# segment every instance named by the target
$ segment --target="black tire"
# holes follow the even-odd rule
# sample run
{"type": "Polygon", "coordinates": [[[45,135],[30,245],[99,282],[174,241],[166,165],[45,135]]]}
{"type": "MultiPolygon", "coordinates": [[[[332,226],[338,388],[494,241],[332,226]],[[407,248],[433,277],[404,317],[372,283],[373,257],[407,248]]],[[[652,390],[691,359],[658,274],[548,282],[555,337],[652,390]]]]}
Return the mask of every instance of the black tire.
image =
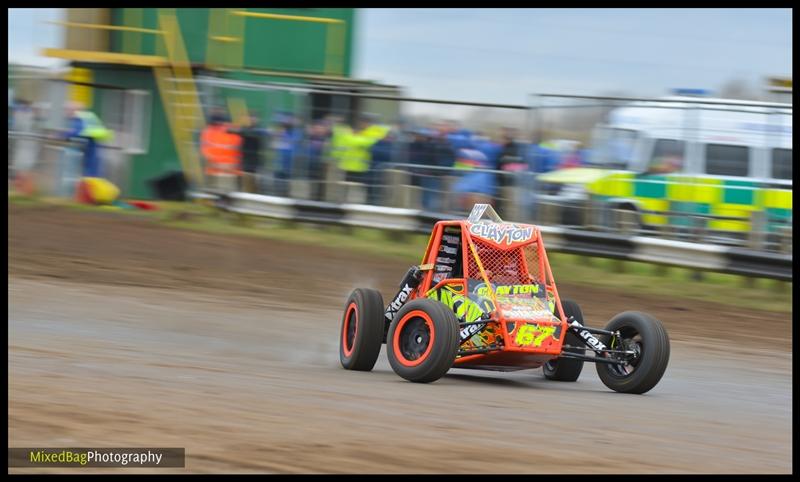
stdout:
{"type": "MultiPolygon", "coordinates": [[[[629,311],[616,315],[607,325],[605,329],[611,331],[619,331],[621,335],[623,344],[638,351],[639,355],[630,360],[624,367],[602,363],[596,363],[596,368],[601,381],[609,388],[618,392],[625,393],[642,394],[652,389],[661,379],[669,362],[670,347],[668,335],[662,323],[658,320],[644,313],[629,311]]],[[[610,338],[607,334],[599,337],[608,348],[620,349],[620,345],[610,346],[610,338]]]]}
{"type": "Polygon", "coordinates": [[[352,292],[346,303],[340,333],[340,361],[344,369],[364,371],[372,371],[379,355],[383,339],[385,322],[382,295],[377,290],[359,288],[352,292]]]}
{"type": "Polygon", "coordinates": [[[395,373],[407,380],[420,383],[428,383],[439,379],[452,367],[458,351],[459,343],[459,328],[458,321],[454,313],[442,303],[429,299],[416,299],[406,304],[396,315],[391,325],[386,339],[388,359],[395,373]]]}
{"type": "MultiPolygon", "coordinates": [[[[573,382],[577,380],[583,368],[584,361],[575,359],[561,358],[563,359],[550,360],[543,365],[543,371],[545,378],[551,380],[573,382]]],[[[569,317],[572,316],[577,321],[582,324],[584,323],[582,312],[579,305],[574,301],[565,299],[561,301],[562,306],[569,324],[569,317]]],[[[582,342],[572,331],[568,331],[564,343],[573,346],[583,346],[582,342]]],[[[559,313],[555,313],[557,317],[559,313]]],[[[558,311],[556,306],[556,312],[558,311]]]]}

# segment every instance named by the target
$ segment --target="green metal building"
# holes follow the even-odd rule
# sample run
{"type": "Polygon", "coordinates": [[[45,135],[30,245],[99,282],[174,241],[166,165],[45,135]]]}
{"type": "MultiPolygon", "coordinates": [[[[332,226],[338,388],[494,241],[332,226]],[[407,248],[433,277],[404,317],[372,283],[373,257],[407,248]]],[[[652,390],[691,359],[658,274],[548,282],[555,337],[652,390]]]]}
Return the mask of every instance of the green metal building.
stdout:
{"type": "Polygon", "coordinates": [[[69,99],[80,101],[100,116],[106,124],[117,132],[116,141],[125,158],[126,174],[121,188],[124,195],[136,198],[152,198],[147,181],[170,171],[181,170],[187,175],[198,172],[198,155],[191,142],[203,126],[209,107],[213,105],[235,110],[248,109],[266,122],[279,110],[295,112],[302,117],[325,115],[335,106],[345,112],[354,113],[360,110],[357,99],[351,96],[335,96],[336,92],[364,92],[397,95],[398,88],[351,78],[356,14],[354,9],[319,8],[275,9],[188,9],[115,8],[110,9],[67,9],[65,48],[45,49],[45,55],[69,60],[71,65],[69,99]],[[279,87],[304,85],[332,93],[300,95],[279,87]],[[238,87],[236,81],[275,86],[272,91],[238,87]],[[214,78],[227,80],[226,86],[215,85],[214,78]]]}

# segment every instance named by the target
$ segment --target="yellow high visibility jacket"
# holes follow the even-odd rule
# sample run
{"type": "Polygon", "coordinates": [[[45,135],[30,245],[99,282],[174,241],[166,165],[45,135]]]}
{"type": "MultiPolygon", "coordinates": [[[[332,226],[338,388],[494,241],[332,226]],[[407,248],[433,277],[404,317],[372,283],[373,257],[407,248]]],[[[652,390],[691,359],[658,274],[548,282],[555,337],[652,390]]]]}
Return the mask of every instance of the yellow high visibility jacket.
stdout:
{"type": "Polygon", "coordinates": [[[369,170],[371,161],[370,148],[389,133],[389,126],[373,125],[359,132],[355,132],[348,126],[334,126],[331,144],[331,155],[336,161],[340,169],[349,172],[365,172],[369,170]]]}
{"type": "Polygon", "coordinates": [[[107,129],[93,112],[89,111],[77,111],[76,115],[83,123],[83,128],[79,135],[85,137],[89,137],[94,139],[99,142],[111,141],[113,138],[113,131],[107,129]]]}

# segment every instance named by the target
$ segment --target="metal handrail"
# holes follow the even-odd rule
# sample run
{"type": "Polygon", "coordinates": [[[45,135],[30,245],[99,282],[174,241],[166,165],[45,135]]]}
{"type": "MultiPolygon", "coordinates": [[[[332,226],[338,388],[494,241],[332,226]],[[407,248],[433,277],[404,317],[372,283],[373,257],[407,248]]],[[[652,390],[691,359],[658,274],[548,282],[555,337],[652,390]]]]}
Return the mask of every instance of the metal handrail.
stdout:
{"type": "Polygon", "coordinates": [[[541,93],[529,94],[531,95],[546,98],[564,98],[587,99],[609,100],[620,101],[645,102],[681,103],[698,104],[712,104],[763,107],[785,108],[792,109],[792,104],[765,102],[726,100],[722,102],[717,99],[706,99],[698,98],[697,100],[687,99],[672,99],[633,97],[601,96],[541,93]]]}
{"type": "MultiPolygon", "coordinates": [[[[53,145],[62,146],[80,146],[86,142],[85,140],[78,138],[63,139],[63,137],[39,133],[37,132],[13,131],[8,131],[8,138],[24,138],[33,139],[46,142],[53,145]]],[[[122,150],[124,147],[100,143],[96,143],[98,148],[113,150],[122,150]]]]}
{"type": "Polygon", "coordinates": [[[235,11],[231,13],[238,16],[280,20],[286,20],[310,22],[332,24],[344,24],[344,20],[320,17],[314,17],[290,15],[277,14],[243,11],[235,11]]]}
{"type": "Polygon", "coordinates": [[[158,35],[164,35],[164,31],[155,29],[151,29],[136,27],[121,26],[115,25],[72,22],[61,21],[46,21],[46,23],[54,24],[64,26],[70,28],[85,28],[89,29],[112,30],[146,33],[158,35]]]}
{"type": "MultiPolygon", "coordinates": [[[[405,163],[386,163],[381,165],[389,169],[395,167],[415,169],[434,170],[453,172],[460,174],[464,174],[473,172],[477,172],[508,175],[515,174],[519,174],[519,172],[477,168],[465,169],[459,169],[452,167],[423,165],[419,164],[405,163]]],[[[526,174],[533,174],[531,173],[523,173],[526,174]]]]}

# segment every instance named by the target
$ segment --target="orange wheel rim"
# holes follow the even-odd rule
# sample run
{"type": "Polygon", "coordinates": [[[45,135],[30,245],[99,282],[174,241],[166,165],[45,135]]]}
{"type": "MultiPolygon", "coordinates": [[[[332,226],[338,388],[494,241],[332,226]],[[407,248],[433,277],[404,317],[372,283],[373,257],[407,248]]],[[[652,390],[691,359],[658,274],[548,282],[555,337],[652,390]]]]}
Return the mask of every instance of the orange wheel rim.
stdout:
{"type": "Polygon", "coordinates": [[[345,314],[342,331],[342,343],[343,351],[346,357],[350,357],[353,353],[358,327],[358,313],[356,303],[353,302],[348,305],[345,314]]]}
{"type": "Polygon", "coordinates": [[[392,346],[397,361],[402,365],[408,367],[415,367],[424,362],[428,357],[435,341],[435,328],[430,316],[422,310],[415,310],[408,313],[400,319],[393,335],[392,346]]]}

